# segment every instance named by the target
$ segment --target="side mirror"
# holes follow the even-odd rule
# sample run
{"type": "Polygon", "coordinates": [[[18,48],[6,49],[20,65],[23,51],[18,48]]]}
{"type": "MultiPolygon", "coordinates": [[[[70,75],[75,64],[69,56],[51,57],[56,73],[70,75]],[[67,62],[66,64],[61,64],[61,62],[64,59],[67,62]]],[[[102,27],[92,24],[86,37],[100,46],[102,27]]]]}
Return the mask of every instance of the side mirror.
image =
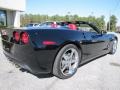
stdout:
{"type": "Polygon", "coordinates": [[[107,32],[105,30],[101,30],[101,34],[106,34],[107,32]]]}

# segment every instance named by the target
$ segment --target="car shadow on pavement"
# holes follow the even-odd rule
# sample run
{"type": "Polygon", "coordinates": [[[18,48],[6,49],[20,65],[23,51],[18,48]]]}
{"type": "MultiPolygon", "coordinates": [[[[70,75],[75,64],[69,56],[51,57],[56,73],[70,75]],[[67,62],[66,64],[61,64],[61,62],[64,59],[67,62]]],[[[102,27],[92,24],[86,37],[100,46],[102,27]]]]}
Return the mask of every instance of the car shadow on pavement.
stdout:
{"type": "Polygon", "coordinates": [[[34,75],[39,78],[50,78],[54,76],[51,74],[37,74],[39,75],[33,74],[34,75]]]}
{"type": "Polygon", "coordinates": [[[111,62],[110,65],[118,67],[120,67],[120,64],[113,62],[111,62]]]}
{"type": "Polygon", "coordinates": [[[31,74],[39,78],[49,78],[55,76],[52,74],[34,74],[22,68],[18,69],[23,72],[26,72],[31,74]]]}

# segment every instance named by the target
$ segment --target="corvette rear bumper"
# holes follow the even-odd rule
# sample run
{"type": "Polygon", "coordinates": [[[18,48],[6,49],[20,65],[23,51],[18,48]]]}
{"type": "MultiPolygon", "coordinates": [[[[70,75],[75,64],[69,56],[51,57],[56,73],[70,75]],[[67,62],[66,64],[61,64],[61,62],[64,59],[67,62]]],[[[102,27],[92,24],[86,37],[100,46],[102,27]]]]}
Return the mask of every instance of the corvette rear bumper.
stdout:
{"type": "Polygon", "coordinates": [[[34,74],[51,73],[52,71],[52,65],[53,67],[54,60],[57,50],[53,50],[39,49],[40,50],[32,48],[30,45],[25,45],[11,44],[5,41],[3,41],[3,47],[4,53],[8,58],[11,61],[23,68],[29,71],[34,74]]]}

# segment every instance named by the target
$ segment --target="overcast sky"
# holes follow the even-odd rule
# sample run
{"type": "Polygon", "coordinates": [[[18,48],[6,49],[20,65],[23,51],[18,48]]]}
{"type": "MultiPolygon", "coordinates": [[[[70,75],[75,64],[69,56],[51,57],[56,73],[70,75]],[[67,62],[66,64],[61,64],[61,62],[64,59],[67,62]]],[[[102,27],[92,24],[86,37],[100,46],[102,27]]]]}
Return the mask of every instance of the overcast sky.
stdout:
{"type": "Polygon", "coordinates": [[[115,14],[118,19],[118,25],[120,25],[120,0],[27,0],[26,5],[26,12],[24,13],[42,14],[55,15],[55,14],[62,15],[66,15],[69,11],[72,14],[78,14],[80,16],[86,16],[93,15],[97,17],[98,17],[102,15],[106,16],[105,17],[105,19],[107,22],[110,15],[111,14],[115,14]]]}

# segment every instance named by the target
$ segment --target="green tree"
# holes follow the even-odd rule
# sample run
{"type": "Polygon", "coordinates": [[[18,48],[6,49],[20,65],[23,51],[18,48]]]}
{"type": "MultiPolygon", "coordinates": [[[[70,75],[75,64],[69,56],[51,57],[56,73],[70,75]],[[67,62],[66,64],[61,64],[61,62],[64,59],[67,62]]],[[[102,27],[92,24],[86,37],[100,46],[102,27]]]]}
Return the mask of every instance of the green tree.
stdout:
{"type": "Polygon", "coordinates": [[[96,18],[95,16],[81,17],[76,14],[74,15],[68,15],[62,16],[55,14],[57,15],[50,16],[46,15],[34,14],[22,14],[21,17],[21,26],[23,26],[29,23],[38,23],[48,21],[70,21],[68,20],[73,21],[81,21],[79,20],[84,21],[88,21],[96,24],[98,28],[103,29],[104,29],[105,25],[104,16],[98,17],[96,18]]]}
{"type": "MultiPolygon", "coordinates": [[[[113,16],[110,16],[110,22],[107,23],[110,23],[110,31],[114,31],[115,32],[116,31],[116,27],[117,19],[115,15],[111,15],[113,16]]],[[[109,24],[108,25],[109,27],[109,24]]]]}
{"type": "Polygon", "coordinates": [[[74,15],[73,16],[73,20],[78,21],[79,20],[79,16],[76,14],[74,15]]]}
{"type": "Polygon", "coordinates": [[[101,30],[105,30],[105,22],[104,18],[106,17],[102,16],[98,18],[96,18],[96,23],[97,27],[101,30]]]}

